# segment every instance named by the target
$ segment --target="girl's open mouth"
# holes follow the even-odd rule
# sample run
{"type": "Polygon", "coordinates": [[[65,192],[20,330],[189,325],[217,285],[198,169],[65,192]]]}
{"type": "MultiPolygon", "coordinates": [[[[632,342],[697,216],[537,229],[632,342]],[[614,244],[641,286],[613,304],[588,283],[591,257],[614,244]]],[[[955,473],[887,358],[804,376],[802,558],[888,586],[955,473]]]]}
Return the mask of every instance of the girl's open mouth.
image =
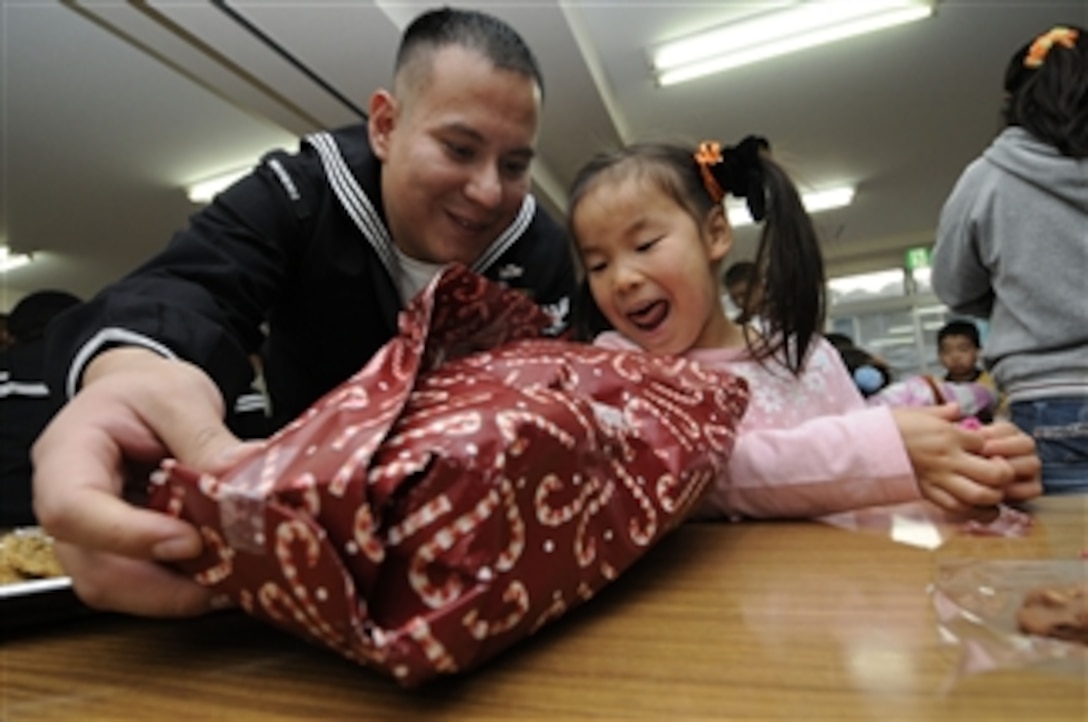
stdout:
{"type": "Polygon", "coordinates": [[[669,311],[669,304],[663,300],[654,301],[628,314],[628,318],[635,326],[644,331],[651,331],[657,328],[665,319],[668,315],[669,311]]]}

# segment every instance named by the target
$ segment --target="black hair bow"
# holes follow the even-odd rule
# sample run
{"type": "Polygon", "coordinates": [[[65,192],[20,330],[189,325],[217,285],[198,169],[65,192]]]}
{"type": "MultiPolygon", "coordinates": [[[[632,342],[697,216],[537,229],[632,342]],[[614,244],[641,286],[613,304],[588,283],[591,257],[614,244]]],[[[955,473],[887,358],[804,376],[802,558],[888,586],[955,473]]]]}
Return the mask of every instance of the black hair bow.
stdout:
{"type": "Polygon", "coordinates": [[[762,162],[759,153],[770,148],[769,142],[765,138],[749,134],[738,145],[728,147],[722,151],[723,161],[713,169],[715,177],[726,191],[736,197],[745,199],[752,218],[758,222],[766,217],[766,196],[762,162]]]}

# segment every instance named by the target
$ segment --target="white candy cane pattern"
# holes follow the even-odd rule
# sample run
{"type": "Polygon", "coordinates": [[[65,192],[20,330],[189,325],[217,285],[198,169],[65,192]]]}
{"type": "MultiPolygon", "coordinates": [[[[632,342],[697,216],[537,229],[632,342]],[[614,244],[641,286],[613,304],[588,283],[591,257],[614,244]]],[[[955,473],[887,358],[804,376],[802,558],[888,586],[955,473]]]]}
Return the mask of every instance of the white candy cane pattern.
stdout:
{"type": "Polygon", "coordinates": [[[562,616],[567,611],[568,606],[561,592],[556,590],[553,594],[551,603],[543,611],[531,626],[531,634],[537,631],[547,623],[562,616]]]}
{"type": "Polygon", "coordinates": [[[311,528],[299,521],[287,521],[278,525],[275,531],[275,552],[283,577],[289,587],[289,593],[272,581],[260,586],[258,595],[262,608],[271,617],[283,623],[290,621],[302,627],[308,635],[330,646],[343,647],[344,641],[317,607],[315,597],[321,597],[321,589],[310,590],[295,561],[300,543],[306,566],[312,566],[316,563],[320,549],[320,543],[311,528]]]}
{"type": "Polygon", "coordinates": [[[633,516],[629,518],[628,523],[629,538],[640,546],[649,545],[657,531],[657,513],[649,497],[643,490],[640,483],[631,475],[625,466],[614,459],[611,464],[614,475],[620,480],[623,486],[635,500],[645,519],[645,524],[640,524],[638,519],[633,516]]]}
{"type": "Polygon", "coordinates": [[[502,477],[499,483],[499,491],[506,511],[507,531],[509,538],[507,545],[496,557],[494,567],[501,572],[508,571],[514,567],[524,551],[526,540],[526,528],[518,507],[514,486],[509,479],[502,477]]]}
{"type": "Polygon", "coordinates": [[[437,669],[446,672],[453,672],[457,670],[457,665],[453,657],[444,646],[431,632],[429,624],[423,618],[416,617],[408,622],[407,629],[409,636],[419,644],[427,658],[437,669]]]}
{"type": "Polygon", "coordinates": [[[586,532],[591,520],[614,494],[615,485],[611,480],[601,481],[597,476],[591,476],[582,484],[575,499],[566,505],[555,507],[549,503],[549,497],[562,490],[567,485],[564,480],[555,475],[548,475],[539,483],[536,493],[536,516],[538,521],[546,526],[557,527],[565,524],[576,517],[578,518],[574,550],[579,566],[586,567],[596,558],[596,539],[587,538],[586,532]]]}
{"type": "Polygon", "coordinates": [[[440,585],[431,581],[431,565],[442,553],[448,550],[459,540],[467,536],[492,514],[500,502],[499,494],[492,490],[469,511],[434,532],[432,538],[427,542],[420,546],[411,560],[408,573],[409,582],[424,603],[433,608],[438,608],[453,601],[460,596],[464,589],[464,584],[458,576],[452,576],[440,585]]]}
{"type": "Polygon", "coordinates": [[[599,447],[596,425],[586,413],[585,402],[579,403],[567,392],[545,387],[530,387],[523,390],[526,396],[539,404],[546,405],[554,404],[565,408],[578,423],[577,436],[585,438],[591,447],[599,447]]]}
{"type": "Polygon", "coordinates": [[[545,432],[567,449],[574,449],[575,441],[572,435],[566,432],[550,420],[538,414],[518,411],[498,411],[495,416],[495,421],[503,440],[506,444],[508,453],[513,456],[519,456],[530,442],[523,434],[519,433],[522,425],[527,424],[545,432]]]}
{"type": "Polygon", "coordinates": [[[402,446],[413,441],[425,438],[439,438],[450,435],[467,436],[478,432],[481,427],[481,418],[479,412],[467,412],[450,415],[450,417],[435,421],[430,421],[418,427],[411,428],[407,431],[391,437],[385,442],[388,447],[402,446]]]}
{"type": "Polygon", "coordinates": [[[392,546],[400,545],[423,528],[433,523],[443,515],[449,512],[453,508],[447,495],[441,494],[429,500],[419,508],[407,515],[400,523],[390,527],[387,532],[386,537],[387,543],[392,546]]]}
{"type": "Polygon", "coordinates": [[[214,529],[206,526],[201,526],[200,533],[206,548],[210,550],[217,560],[213,565],[203,570],[195,576],[196,581],[205,586],[215,585],[221,582],[232,573],[235,550],[226,545],[218,532],[214,529]]]}
{"type": "Polygon", "coordinates": [[[664,474],[658,478],[655,487],[655,494],[663,510],[668,514],[672,514],[681,509],[690,507],[695,503],[698,492],[714,481],[721,472],[716,468],[711,469],[698,469],[691,472],[684,471],[683,480],[672,474],[664,474]]]}
{"type": "MultiPolygon", "coordinates": [[[[669,431],[673,440],[680,444],[685,451],[694,451],[693,438],[698,438],[698,428],[694,429],[695,436],[685,432],[678,421],[685,421],[682,416],[675,416],[661,407],[660,400],[645,398],[632,398],[625,410],[629,418],[636,419],[639,411],[645,411],[669,431]]],[[[633,422],[638,425],[637,421],[633,422]]]]}
{"type": "Polygon", "coordinates": [[[567,505],[556,507],[549,503],[549,498],[559,492],[563,491],[567,484],[566,480],[555,474],[547,474],[538,484],[536,488],[535,499],[536,516],[538,521],[546,526],[555,527],[563,525],[582,512],[586,505],[589,498],[599,493],[600,489],[600,483],[595,477],[588,482],[580,485],[578,477],[572,480],[579,488],[576,498],[567,505]]]}
{"type": "Polygon", "coordinates": [[[354,548],[365,556],[370,561],[378,565],[385,558],[385,547],[382,543],[370,507],[362,504],[357,509],[354,516],[353,534],[354,548]]]}
{"type": "Polygon", "coordinates": [[[480,619],[478,609],[473,609],[464,615],[462,622],[476,640],[482,640],[509,631],[522,621],[531,606],[528,591],[520,581],[513,580],[503,593],[502,600],[513,607],[505,617],[497,619],[487,620],[480,619]]]}

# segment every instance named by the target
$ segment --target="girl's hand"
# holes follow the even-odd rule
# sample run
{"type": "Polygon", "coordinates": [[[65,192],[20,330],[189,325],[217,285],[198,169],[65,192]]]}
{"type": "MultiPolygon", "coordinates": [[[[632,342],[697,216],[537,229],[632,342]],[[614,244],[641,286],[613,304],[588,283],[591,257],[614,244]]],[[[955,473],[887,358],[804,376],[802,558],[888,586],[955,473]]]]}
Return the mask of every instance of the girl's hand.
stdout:
{"type": "MultiPolygon", "coordinates": [[[[925,408],[896,408],[892,413],[913,467],[921,495],[943,509],[958,514],[977,515],[981,509],[995,506],[1006,498],[1006,489],[1016,481],[1017,468],[1001,455],[985,455],[988,440],[982,431],[966,429],[955,423],[960,414],[955,403],[925,408]]],[[[1012,447],[1013,442],[1005,440],[1012,447]]],[[[1026,465],[1021,469],[1026,473],[1026,465]]]]}
{"type": "Polygon", "coordinates": [[[1001,421],[983,427],[979,430],[985,441],[982,452],[983,456],[1004,458],[1012,467],[1014,472],[1014,481],[1005,488],[1004,500],[1010,502],[1025,501],[1040,496],[1043,492],[1041,477],[1041,462],[1037,456],[1034,439],[1009,422],[1001,421]]]}

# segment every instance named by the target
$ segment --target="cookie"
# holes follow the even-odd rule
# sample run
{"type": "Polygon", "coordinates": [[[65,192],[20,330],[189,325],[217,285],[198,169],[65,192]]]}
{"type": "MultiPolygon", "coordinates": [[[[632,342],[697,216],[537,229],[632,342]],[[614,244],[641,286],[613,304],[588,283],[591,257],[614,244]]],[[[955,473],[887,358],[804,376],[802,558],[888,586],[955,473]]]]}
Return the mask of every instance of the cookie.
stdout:
{"type": "Polygon", "coordinates": [[[25,581],[24,577],[23,577],[5,563],[6,562],[1,550],[0,552],[0,585],[25,581]]]}
{"type": "Polygon", "coordinates": [[[0,541],[0,579],[4,584],[30,579],[63,576],[64,572],[54,553],[52,539],[43,534],[14,532],[4,535],[0,541]]]}
{"type": "Polygon", "coordinates": [[[1088,645],[1088,583],[1063,586],[1048,586],[1032,589],[1025,596],[1018,611],[1017,619],[1019,628],[1024,632],[1088,645]]]}

